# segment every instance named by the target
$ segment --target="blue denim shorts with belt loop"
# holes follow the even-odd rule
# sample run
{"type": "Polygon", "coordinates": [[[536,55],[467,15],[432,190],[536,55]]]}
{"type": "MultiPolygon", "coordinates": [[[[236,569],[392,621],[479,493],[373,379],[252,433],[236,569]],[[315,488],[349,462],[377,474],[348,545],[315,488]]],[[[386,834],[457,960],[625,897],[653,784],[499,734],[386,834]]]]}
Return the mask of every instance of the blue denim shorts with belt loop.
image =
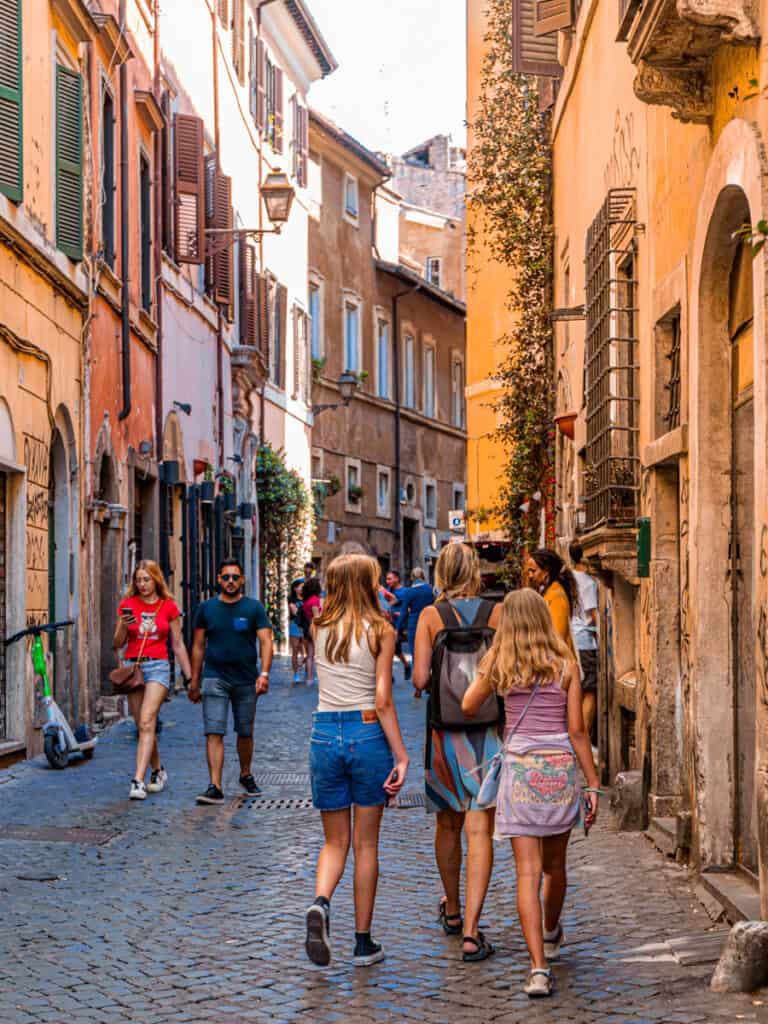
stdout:
{"type": "Polygon", "coordinates": [[[325,712],[314,712],[310,748],[310,767],[312,794],[314,807],[322,811],[342,810],[354,805],[366,807],[386,804],[387,796],[382,786],[393,769],[393,756],[379,721],[365,722],[361,711],[325,712]]]}

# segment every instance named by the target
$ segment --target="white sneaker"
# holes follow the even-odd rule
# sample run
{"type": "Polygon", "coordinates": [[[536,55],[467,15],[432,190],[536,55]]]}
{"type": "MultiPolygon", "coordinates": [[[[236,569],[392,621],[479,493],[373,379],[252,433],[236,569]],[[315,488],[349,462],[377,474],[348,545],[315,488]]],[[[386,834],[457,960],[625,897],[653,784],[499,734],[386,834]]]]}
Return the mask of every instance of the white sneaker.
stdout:
{"type": "Polygon", "coordinates": [[[147,789],[145,783],[142,781],[134,779],[131,783],[129,794],[129,799],[134,800],[145,800],[147,797],[147,789]]]}
{"type": "Polygon", "coordinates": [[[530,998],[537,998],[548,997],[552,995],[553,987],[553,979],[550,971],[543,969],[535,969],[530,972],[526,985],[523,990],[530,998]]]}
{"type": "Polygon", "coordinates": [[[564,932],[562,927],[559,923],[555,939],[547,939],[545,934],[543,945],[545,957],[549,961],[553,961],[559,959],[561,950],[561,946],[564,940],[564,932]]]}
{"type": "Polygon", "coordinates": [[[157,793],[163,790],[168,780],[168,776],[166,771],[161,765],[160,769],[152,771],[150,782],[147,787],[147,791],[151,793],[157,793]]]}

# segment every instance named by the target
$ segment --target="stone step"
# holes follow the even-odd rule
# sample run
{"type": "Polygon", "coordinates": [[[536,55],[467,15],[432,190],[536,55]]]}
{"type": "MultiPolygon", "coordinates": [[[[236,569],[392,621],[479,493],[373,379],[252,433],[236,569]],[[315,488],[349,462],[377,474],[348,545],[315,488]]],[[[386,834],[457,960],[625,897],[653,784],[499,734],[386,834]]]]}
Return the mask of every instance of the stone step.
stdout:
{"type": "Polygon", "coordinates": [[[743,920],[756,921],[761,919],[759,890],[756,884],[743,872],[736,870],[706,871],[699,876],[700,885],[706,893],[720,904],[728,921],[733,924],[743,920]]]}
{"type": "Polygon", "coordinates": [[[22,741],[5,741],[0,743],[0,770],[7,768],[16,763],[22,760],[26,757],[26,744],[22,741]]]}
{"type": "Polygon", "coordinates": [[[678,847],[678,826],[676,817],[655,817],[650,820],[646,835],[663,854],[673,857],[676,855],[678,847]]]}

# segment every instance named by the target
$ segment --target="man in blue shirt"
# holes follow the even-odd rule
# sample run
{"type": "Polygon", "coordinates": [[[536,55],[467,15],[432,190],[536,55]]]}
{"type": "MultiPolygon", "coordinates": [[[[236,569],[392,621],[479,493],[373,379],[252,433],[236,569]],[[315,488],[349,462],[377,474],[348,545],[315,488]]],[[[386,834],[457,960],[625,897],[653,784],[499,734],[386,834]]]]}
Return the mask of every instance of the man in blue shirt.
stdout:
{"type": "Polygon", "coordinates": [[[222,777],[224,758],[224,736],[227,730],[228,708],[232,706],[240,769],[240,785],[252,796],[260,792],[252,774],[253,730],[257,697],[268,692],[273,650],[272,628],[262,603],[241,595],[245,580],[242,566],[236,560],[228,559],[221,563],[218,574],[219,596],[203,602],[196,612],[191,657],[192,673],[188,696],[195,703],[202,701],[210,781],[208,788],[196,798],[200,804],[219,804],[223,802],[222,777]]]}
{"type": "Polygon", "coordinates": [[[401,631],[401,613],[402,603],[408,592],[408,588],[403,587],[400,573],[395,570],[389,570],[386,575],[385,579],[387,587],[395,598],[395,602],[391,604],[389,610],[392,622],[396,632],[395,656],[402,661],[406,681],[410,679],[412,669],[407,654],[403,651],[401,631]]]}
{"type": "Polygon", "coordinates": [[[424,608],[434,603],[434,595],[432,586],[427,582],[424,570],[417,566],[411,573],[411,587],[406,590],[400,611],[400,629],[406,630],[410,655],[413,657],[416,630],[419,617],[424,608]]]}

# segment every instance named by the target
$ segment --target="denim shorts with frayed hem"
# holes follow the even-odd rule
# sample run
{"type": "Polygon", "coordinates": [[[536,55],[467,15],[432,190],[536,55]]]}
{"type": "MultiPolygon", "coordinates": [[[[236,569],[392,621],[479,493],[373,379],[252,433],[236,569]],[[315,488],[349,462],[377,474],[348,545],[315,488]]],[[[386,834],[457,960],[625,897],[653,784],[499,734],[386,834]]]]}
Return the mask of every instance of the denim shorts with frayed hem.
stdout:
{"type": "Polygon", "coordinates": [[[252,737],[257,700],[254,683],[248,684],[235,684],[217,677],[204,677],[201,686],[203,709],[204,735],[227,735],[228,710],[231,703],[232,708],[235,732],[240,737],[252,737]]]}
{"type": "MultiPolygon", "coordinates": [[[[140,663],[145,683],[157,683],[161,685],[166,689],[170,691],[171,687],[170,668],[169,660],[164,659],[142,659],[140,663]]],[[[131,663],[136,659],[127,659],[127,663],[131,663]]]]}
{"type": "Polygon", "coordinates": [[[383,786],[393,767],[393,758],[382,727],[378,722],[364,723],[360,711],[342,712],[314,712],[310,747],[310,768],[313,803],[315,808],[322,811],[342,810],[354,805],[363,807],[384,805],[387,799],[383,786]]]}

